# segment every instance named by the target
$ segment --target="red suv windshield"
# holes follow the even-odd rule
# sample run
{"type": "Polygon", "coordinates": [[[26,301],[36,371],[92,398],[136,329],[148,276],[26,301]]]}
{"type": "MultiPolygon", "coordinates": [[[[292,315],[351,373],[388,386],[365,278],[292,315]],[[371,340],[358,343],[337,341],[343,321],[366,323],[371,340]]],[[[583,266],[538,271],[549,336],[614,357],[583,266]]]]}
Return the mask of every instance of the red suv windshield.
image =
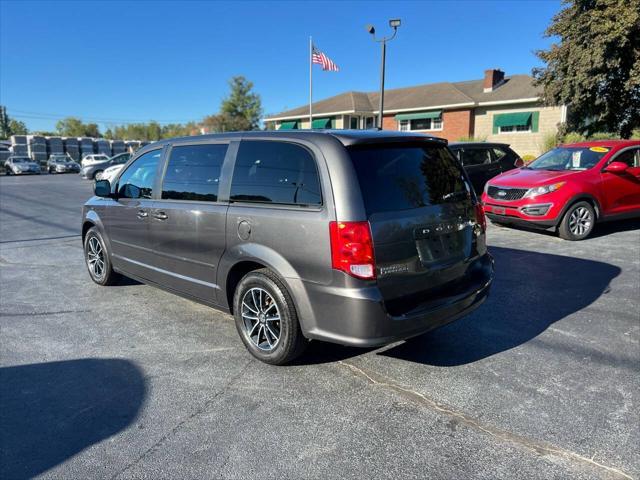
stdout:
{"type": "Polygon", "coordinates": [[[586,170],[595,166],[600,160],[611,148],[606,147],[560,147],[549,151],[541,156],[526,167],[526,169],[539,170],[563,171],[570,170],[586,170]]]}

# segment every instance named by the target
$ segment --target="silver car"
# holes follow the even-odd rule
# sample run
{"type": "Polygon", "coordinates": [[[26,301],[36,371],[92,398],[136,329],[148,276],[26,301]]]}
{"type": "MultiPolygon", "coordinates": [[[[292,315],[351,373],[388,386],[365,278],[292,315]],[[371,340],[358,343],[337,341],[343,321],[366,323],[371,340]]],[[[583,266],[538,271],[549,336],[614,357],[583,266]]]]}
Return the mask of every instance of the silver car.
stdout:
{"type": "Polygon", "coordinates": [[[78,173],[80,170],[80,165],[76,162],[72,160],[70,156],[63,154],[52,154],[49,158],[47,165],[47,171],[50,173],[78,173]]]}
{"type": "Polygon", "coordinates": [[[41,174],[41,168],[39,163],[34,161],[29,156],[11,156],[4,162],[5,171],[5,175],[41,174]]]}
{"type": "Polygon", "coordinates": [[[91,279],[99,285],[113,284],[121,273],[233,314],[240,338],[253,356],[270,364],[284,364],[301,354],[310,339],[364,347],[379,346],[418,335],[469,314],[486,300],[493,275],[493,262],[486,245],[484,212],[462,167],[442,139],[406,132],[336,130],[255,132],[203,136],[162,141],[140,149],[113,180],[96,180],[95,195],[83,207],[82,232],[85,260],[91,279]]]}

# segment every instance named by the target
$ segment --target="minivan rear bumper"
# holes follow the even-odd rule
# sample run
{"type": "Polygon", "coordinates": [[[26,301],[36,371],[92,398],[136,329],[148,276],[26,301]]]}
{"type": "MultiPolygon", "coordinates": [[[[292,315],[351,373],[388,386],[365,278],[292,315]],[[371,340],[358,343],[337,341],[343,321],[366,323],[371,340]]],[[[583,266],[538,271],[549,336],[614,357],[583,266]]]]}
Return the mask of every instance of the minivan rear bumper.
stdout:
{"type": "Polygon", "coordinates": [[[314,325],[303,325],[303,331],[308,338],[359,347],[377,347],[422,334],[456,320],[470,313],[480,306],[488,297],[493,277],[493,259],[487,254],[482,259],[481,273],[469,289],[436,304],[428,303],[402,315],[395,316],[388,313],[383,299],[377,287],[373,286],[361,288],[342,288],[305,283],[305,288],[311,308],[314,314],[314,325]]]}

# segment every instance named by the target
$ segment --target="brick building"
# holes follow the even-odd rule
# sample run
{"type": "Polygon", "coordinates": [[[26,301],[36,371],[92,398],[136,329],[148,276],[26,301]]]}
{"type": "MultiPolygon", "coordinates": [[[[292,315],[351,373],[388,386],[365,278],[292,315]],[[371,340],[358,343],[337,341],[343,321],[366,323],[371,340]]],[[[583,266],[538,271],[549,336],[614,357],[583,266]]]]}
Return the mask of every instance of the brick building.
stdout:
{"type": "MultiPolygon", "coordinates": [[[[521,155],[541,153],[545,136],[556,132],[560,123],[566,120],[566,106],[544,107],[541,101],[541,90],[533,84],[533,78],[527,75],[514,75],[506,77],[501,70],[492,69],[486,71],[483,79],[458,82],[445,82],[386,90],[383,129],[422,132],[454,141],[470,137],[509,144],[521,155]]],[[[379,101],[379,93],[350,91],[314,103],[312,128],[362,129],[374,127],[379,101]]],[[[265,125],[277,129],[309,129],[308,105],[264,118],[265,125]]]]}

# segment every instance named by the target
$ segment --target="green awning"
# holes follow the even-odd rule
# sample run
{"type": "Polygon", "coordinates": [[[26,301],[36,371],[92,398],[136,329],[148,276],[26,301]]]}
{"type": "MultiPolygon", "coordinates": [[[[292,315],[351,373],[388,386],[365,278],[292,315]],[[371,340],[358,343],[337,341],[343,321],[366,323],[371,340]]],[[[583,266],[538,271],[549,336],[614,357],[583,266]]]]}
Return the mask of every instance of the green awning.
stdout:
{"type": "Polygon", "coordinates": [[[394,117],[398,121],[406,120],[429,119],[433,119],[440,118],[442,114],[442,110],[436,110],[438,111],[433,111],[417,113],[399,114],[394,117]]]}
{"type": "Polygon", "coordinates": [[[518,112],[516,113],[500,114],[494,116],[494,125],[497,127],[524,126],[528,126],[531,122],[532,112],[518,112]]]}
{"type": "Polygon", "coordinates": [[[332,120],[331,118],[321,118],[319,119],[314,119],[312,123],[312,129],[320,129],[331,128],[331,124],[332,120]]]}
{"type": "Polygon", "coordinates": [[[298,122],[296,121],[285,121],[287,122],[282,122],[280,125],[279,130],[296,129],[298,129],[298,122]]]}

